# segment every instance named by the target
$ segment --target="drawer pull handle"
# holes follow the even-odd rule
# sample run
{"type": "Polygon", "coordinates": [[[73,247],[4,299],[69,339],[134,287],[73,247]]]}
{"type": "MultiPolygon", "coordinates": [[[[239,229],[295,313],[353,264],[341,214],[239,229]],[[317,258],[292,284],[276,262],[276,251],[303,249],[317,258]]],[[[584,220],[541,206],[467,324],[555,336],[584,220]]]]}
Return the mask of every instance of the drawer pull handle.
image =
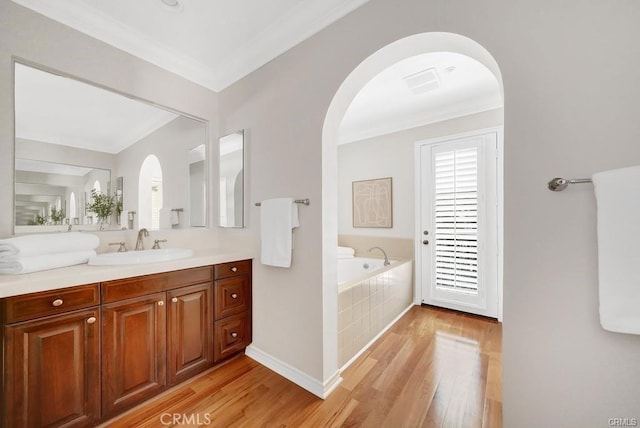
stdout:
{"type": "Polygon", "coordinates": [[[52,304],[54,307],[58,307],[62,305],[63,304],[63,300],[61,299],[57,299],[53,301],[52,304]]]}
{"type": "Polygon", "coordinates": [[[236,332],[232,332],[231,335],[233,338],[237,338],[238,337],[238,333],[236,332]]]}
{"type": "Polygon", "coordinates": [[[96,322],[96,318],[95,317],[91,317],[86,320],[86,321],[88,324],[92,324],[96,322]]]}
{"type": "Polygon", "coordinates": [[[178,298],[177,297],[173,297],[172,300],[173,303],[177,303],[178,302],[178,298]]]}
{"type": "Polygon", "coordinates": [[[231,296],[231,298],[236,299],[238,298],[238,294],[237,293],[233,293],[229,296],[231,296]]]}
{"type": "Polygon", "coordinates": [[[158,306],[164,306],[164,301],[160,300],[162,301],[159,301],[157,302],[158,306]]]}
{"type": "Polygon", "coordinates": [[[237,272],[238,270],[239,269],[235,266],[234,266],[229,269],[233,272],[237,272]]]}

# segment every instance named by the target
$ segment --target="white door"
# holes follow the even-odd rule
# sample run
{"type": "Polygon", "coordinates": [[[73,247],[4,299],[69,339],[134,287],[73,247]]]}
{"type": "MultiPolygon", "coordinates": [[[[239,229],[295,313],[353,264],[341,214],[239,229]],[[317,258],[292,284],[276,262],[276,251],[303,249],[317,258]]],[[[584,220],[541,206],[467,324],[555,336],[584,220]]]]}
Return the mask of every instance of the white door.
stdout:
{"type": "Polygon", "coordinates": [[[497,171],[497,130],[453,139],[418,143],[419,171],[418,201],[419,205],[419,242],[416,257],[420,264],[419,271],[423,303],[491,317],[498,317],[498,290],[497,171]]]}

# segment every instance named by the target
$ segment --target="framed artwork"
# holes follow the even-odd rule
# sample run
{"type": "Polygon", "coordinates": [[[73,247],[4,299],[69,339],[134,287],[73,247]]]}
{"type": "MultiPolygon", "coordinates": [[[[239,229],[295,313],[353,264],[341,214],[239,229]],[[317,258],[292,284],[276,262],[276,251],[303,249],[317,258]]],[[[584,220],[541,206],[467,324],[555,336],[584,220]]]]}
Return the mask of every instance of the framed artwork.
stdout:
{"type": "Polygon", "coordinates": [[[392,228],[392,177],[359,181],[352,182],[352,198],[353,228],[392,228]]]}

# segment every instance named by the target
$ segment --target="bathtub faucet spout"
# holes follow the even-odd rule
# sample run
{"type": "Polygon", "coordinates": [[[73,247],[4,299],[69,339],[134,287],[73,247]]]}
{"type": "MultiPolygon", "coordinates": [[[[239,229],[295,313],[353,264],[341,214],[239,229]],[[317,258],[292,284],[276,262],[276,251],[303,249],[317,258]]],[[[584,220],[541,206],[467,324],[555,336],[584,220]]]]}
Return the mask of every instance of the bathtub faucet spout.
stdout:
{"type": "Polygon", "coordinates": [[[377,246],[369,249],[369,253],[370,252],[375,249],[377,249],[381,251],[383,253],[384,257],[384,266],[386,266],[390,265],[390,262],[388,257],[385,251],[380,247],[378,247],[377,246]]]}

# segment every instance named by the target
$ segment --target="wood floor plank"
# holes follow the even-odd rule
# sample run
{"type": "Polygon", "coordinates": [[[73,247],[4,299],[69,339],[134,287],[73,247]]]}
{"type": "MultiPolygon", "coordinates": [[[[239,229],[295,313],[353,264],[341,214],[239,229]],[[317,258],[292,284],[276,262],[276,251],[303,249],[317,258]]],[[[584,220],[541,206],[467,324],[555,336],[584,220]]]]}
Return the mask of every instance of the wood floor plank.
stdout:
{"type": "Polygon", "coordinates": [[[116,427],[201,426],[206,422],[212,427],[296,427],[422,427],[501,428],[502,411],[501,394],[501,325],[495,321],[437,308],[416,306],[409,311],[350,366],[342,373],[343,381],[326,400],[322,400],[244,355],[230,361],[223,367],[207,372],[104,424],[116,427]],[[172,422],[172,416],[192,418],[172,422]]]}

